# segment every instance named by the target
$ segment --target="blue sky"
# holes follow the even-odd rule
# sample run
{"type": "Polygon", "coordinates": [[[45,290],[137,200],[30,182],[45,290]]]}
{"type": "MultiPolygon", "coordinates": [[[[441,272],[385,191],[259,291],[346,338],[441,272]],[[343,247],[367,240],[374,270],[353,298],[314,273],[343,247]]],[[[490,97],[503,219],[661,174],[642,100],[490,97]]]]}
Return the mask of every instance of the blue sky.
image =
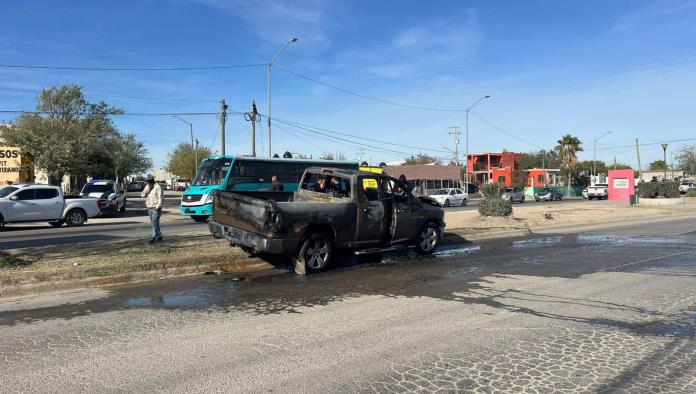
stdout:
{"type": "MultiPolygon", "coordinates": [[[[420,107],[462,109],[484,95],[492,95],[474,109],[470,122],[470,151],[527,151],[553,147],[561,134],[570,133],[584,141],[583,159],[592,159],[592,139],[608,131],[613,132],[598,143],[597,158],[636,165],[635,148],[607,148],[631,145],[636,137],[645,143],[695,138],[692,116],[696,78],[696,1],[433,1],[336,1],[148,0],[140,1],[11,2],[0,16],[0,64],[100,67],[152,67],[211,66],[267,62],[291,35],[299,37],[275,64],[325,83],[384,100],[420,107]]],[[[123,71],[113,72],[0,68],[0,110],[34,109],[37,90],[73,82],[82,86],[91,101],[104,100],[129,112],[216,112],[221,98],[226,98],[231,111],[247,111],[254,99],[261,113],[267,112],[266,73],[264,66],[238,69],[185,71],[123,71]]],[[[355,136],[387,141],[408,147],[370,143],[396,152],[365,148],[365,158],[373,162],[401,159],[407,154],[452,147],[449,126],[465,126],[465,113],[419,110],[366,100],[316,84],[275,68],[273,75],[273,116],[355,136]]],[[[116,118],[119,128],[136,133],[148,146],[157,165],[164,163],[168,151],[179,141],[189,141],[188,126],[171,117],[132,117],[116,118]]],[[[273,128],[273,152],[342,152],[352,160],[361,147],[281,124],[273,128]]],[[[250,125],[239,116],[230,116],[227,126],[228,153],[250,154],[250,125]]],[[[200,143],[218,149],[219,121],[213,116],[189,116],[200,143]]],[[[663,156],[659,144],[640,148],[644,165],[663,156]]],[[[267,153],[266,125],[259,125],[258,151],[267,153]]],[[[695,141],[670,143],[670,152],[695,141]]],[[[0,121],[12,121],[13,115],[0,115],[0,121]]]]}

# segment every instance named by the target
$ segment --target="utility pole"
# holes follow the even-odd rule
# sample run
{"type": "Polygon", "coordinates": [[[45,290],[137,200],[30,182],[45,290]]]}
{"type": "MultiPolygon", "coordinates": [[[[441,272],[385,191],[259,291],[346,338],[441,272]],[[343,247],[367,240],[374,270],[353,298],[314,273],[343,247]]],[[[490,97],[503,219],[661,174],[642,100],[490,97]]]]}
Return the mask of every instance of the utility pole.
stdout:
{"type": "Polygon", "coordinates": [[[614,168],[612,169],[616,170],[617,164],[616,156],[614,156],[614,168]]]}
{"type": "Polygon", "coordinates": [[[226,152],[225,145],[225,129],[227,117],[227,112],[228,106],[225,101],[225,99],[221,99],[221,112],[220,116],[221,130],[221,156],[224,156],[226,152]]]}
{"type": "Polygon", "coordinates": [[[356,151],[356,156],[360,157],[359,158],[359,163],[361,164],[363,161],[364,153],[364,149],[360,149],[356,151]]]}
{"type": "Polygon", "coordinates": [[[255,125],[257,121],[261,121],[257,111],[255,101],[252,101],[252,107],[251,112],[245,113],[244,116],[245,120],[251,122],[252,130],[252,157],[256,157],[256,138],[255,125]]]}
{"type": "Polygon", "coordinates": [[[642,180],[642,169],[640,157],[639,140],[640,139],[636,138],[636,144],[637,156],[639,171],[639,180],[642,180]]]}
{"type": "Polygon", "coordinates": [[[460,127],[458,126],[448,127],[449,133],[449,135],[453,135],[454,137],[455,150],[454,152],[455,160],[455,164],[458,168],[459,166],[458,146],[459,144],[459,135],[462,133],[459,131],[460,127]]]}
{"type": "Polygon", "coordinates": [[[668,145],[667,143],[666,143],[661,144],[661,145],[663,149],[664,167],[664,181],[667,181],[667,169],[666,152],[668,145]]]}

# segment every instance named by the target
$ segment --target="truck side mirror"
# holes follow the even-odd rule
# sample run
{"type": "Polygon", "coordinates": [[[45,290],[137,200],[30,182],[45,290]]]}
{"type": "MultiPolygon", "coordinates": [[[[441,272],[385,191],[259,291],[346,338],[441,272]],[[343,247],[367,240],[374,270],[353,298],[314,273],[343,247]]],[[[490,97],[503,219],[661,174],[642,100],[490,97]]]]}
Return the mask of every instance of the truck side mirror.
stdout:
{"type": "Polygon", "coordinates": [[[15,201],[19,200],[18,196],[14,195],[15,196],[11,196],[10,199],[11,200],[15,201]]]}

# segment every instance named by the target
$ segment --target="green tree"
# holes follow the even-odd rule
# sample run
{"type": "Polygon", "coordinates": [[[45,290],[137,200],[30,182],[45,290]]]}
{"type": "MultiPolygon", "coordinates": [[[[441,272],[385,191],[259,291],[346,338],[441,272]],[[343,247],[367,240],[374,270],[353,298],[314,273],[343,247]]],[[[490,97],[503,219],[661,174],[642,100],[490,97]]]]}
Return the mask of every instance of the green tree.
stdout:
{"type": "Polygon", "coordinates": [[[141,173],[152,167],[152,162],[144,145],[136,139],[135,135],[131,133],[123,134],[119,133],[111,138],[105,145],[109,148],[108,155],[111,161],[112,165],[109,175],[118,179],[122,179],[129,175],[136,173],[141,173]]]}
{"type": "Polygon", "coordinates": [[[24,113],[19,116],[13,126],[4,130],[3,137],[7,143],[21,147],[24,152],[32,157],[35,168],[46,170],[50,179],[59,179],[67,173],[78,177],[89,175],[94,163],[95,156],[103,155],[104,141],[114,137],[119,133],[108,115],[122,113],[120,109],[111,107],[103,101],[96,104],[90,103],[86,100],[80,87],[76,85],[67,85],[59,88],[53,87],[42,91],[39,95],[35,113],[24,113]]]}
{"type": "Polygon", "coordinates": [[[420,153],[415,156],[411,156],[405,159],[405,164],[409,165],[418,164],[441,164],[440,158],[421,153],[420,153]]]}
{"type": "Polygon", "coordinates": [[[568,182],[567,184],[568,188],[568,196],[572,196],[572,176],[575,171],[575,167],[577,163],[577,153],[583,150],[581,141],[577,137],[567,134],[558,140],[555,150],[562,159],[562,166],[566,169],[568,182]]]}
{"type": "Polygon", "coordinates": [[[667,169],[667,165],[665,161],[663,160],[655,160],[649,164],[649,170],[654,171],[663,171],[667,169]]]}
{"type": "Polygon", "coordinates": [[[680,170],[688,172],[689,174],[696,175],[696,145],[691,145],[684,148],[678,152],[675,158],[677,166],[680,170]]]}
{"type": "MultiPolygon", "coordinates": [[[[196,169],[198,165],[196,162],[196,153],[190,143],[180,142],[168,155],[168,161],[166,165],[166,170],[172,173],[173,175],[191,180],[195,177],[196,169]]],[[[198,146],[197,155],[199,161],[206,157],[211,156],[211,151],[209,147],[198,146]]]]}
{"type": "Polygon", "coordinates": [[[555,169],[560,168],[562,161],[557,152],[553,150],[550,151],[543,150],[524,154],[521,158],[519,168],[523,170],[544,168],[551,169],[555,169]]]}

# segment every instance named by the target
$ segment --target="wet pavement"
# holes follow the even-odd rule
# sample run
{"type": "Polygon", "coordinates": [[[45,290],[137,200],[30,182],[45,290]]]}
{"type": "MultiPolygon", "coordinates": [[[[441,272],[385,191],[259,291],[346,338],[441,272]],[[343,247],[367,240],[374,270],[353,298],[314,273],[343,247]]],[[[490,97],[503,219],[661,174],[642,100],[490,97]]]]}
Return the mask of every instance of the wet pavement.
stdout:
{"type": "Polygon", "coordinates": [[[345,255],[338,266],[325,273],[308,276],[293,275],[288,267],[276,266],[244,275],[222,274],[105,288],[93,297],[56,297],[47,305],[28,302],[14,307],[0,304],[0,357],[4,366],[0,392],[23,386],[28,391],[270,391],[296,392],[359,391],[395,392],[412,391],[593,392],[613,391],[632,392],[696,392],[696,232],[687,231],[689,223],[680,223],[668,236],[669,223],[652,229],[629,229],[601,234],[551,235],[451,245],[432,256],[420,257],[407,251],[357,259],[345,255]]]}

